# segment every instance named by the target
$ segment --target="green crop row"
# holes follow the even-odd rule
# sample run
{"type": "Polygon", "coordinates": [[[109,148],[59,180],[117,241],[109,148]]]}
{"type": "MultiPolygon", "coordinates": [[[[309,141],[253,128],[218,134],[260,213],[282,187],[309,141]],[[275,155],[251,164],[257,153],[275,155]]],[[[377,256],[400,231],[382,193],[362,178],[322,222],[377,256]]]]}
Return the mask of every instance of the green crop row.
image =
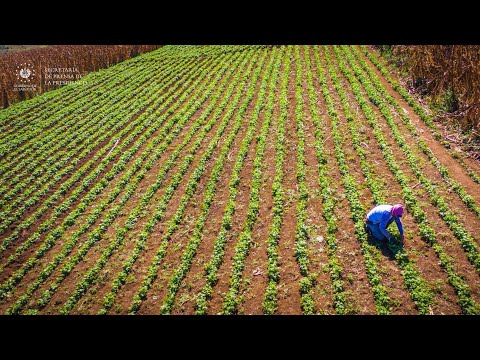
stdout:
{"type": "MultiPolygon", "coordinates": [[[[360,137],[357,122],[353,113],[343,86],[342,87],[335,72],[331,71],[330,75],[334,84],[335,89],[340,96],[352,141],[353,146],[360,159],[361,168],[366,180],[367,185],[371,192],[375,204],[385,204],[386,200],[383,194],[386,190],[384,185],[375,177],[367,158],[368,151],[362,145],[362,139],[360,137]]],[[[402,270],[403,279],[412,299],[415,303],[421,314],[428,314],[430,310],[429,308],[433,300],[433,294],[428,285],[415,268],[414,264],[409,258],[403,247],[388,242],[388,246],[394,255],[395,259],[402,270]]]]}
{"type": "MultiPolygon", "coordinates": [[[[331,180],[329,174],[328,164],[324,146],[325,137],[324,133],[325,123],[320,121],[319,111],[317,106],[318,98],[313,82],[313,77],[310,61],[310,55],[306,56],[307,70],[307,77],[309,90],[310,110],[315,128],[314,133],[316,141],[315,144],[315,151],[318,162],[319,183],[322,200],[322,215],[326,222],[326,235],[327,253],[329,260],[330,275],[333,291],[333,304],[337,314],[345,314],[347,311],[347,303],[342,272],[343,270],[337,255],[337,250],[336,235],[338,228],[337,220],[334,214],[334,209],[336,205],[336,201],[334,195],[334,191],[331,187],[331,180]]],[[[314,51],[317,68],[320,67],[320,60],[318,51],[314,51]]]]}
{"type": "MultiPolygon", "coordinates": [[[[241,72],[245,65],[245,61],[239,68],[232,81],[220,105],[216,107],[216,110],[210,121],[208,126],[211,127],[216,123],[227,106],[228,105],[225,115],[219,127],[218,134],[223,134],[225,129],[233,115],[234,110],[240,99],[243,90],[256,60],[256,56],[252,56],[248,59],[250,63],[248,68],[243,76],[240,86],[237,86],[241,72]],[[236,94],[232,102],[230,99],[236,87],[236,94]]],[[[113,305],[117,294],[125,282],[132,269],[135,262],[138,258],[143,250],[145,250],[149,232],[143,231],[138,238],[132,253],[123,263],[122,270],[116,277],[112,283],[112,290],[104,296],[103,307],[100,309],[99,314],[106,314],[113,305]]],[[[229,150],[229,145],[225,144],[213,170],[212,175],[212,179],[219,170],[223,168],[223,160],[220,160],[225,152],[229,150]]],[[[207,186],[207,190],[205,196],[203,211],[208,211],[208,206],[212,203],[208,199],[212,191],[211,186],[207,186]]],[[[145,229],[153,228],[153,226],[146,226],[145,229]]],[[[212,103],[212,111],[214,104],[212,103]]]]}
{"type": "MultiPolygon", "coordinates": [[[[131,68],[140,72],[140,74],[144,73],[143,64],[149,65],[153,61],[157,63],[163,62],[167,64],[180,58],[185,58],[190,57],[189,61],[193,61],[198,64],[206,58],[199,53],[194,56],[189,56],[193,54],[191,50],[200,48],[201,47],[186,47],[185,52],[192,53],[178,56],[169,56],[164,51],[161,55],[159,50],[142,56],[131,61],[126,61],[111,68],[94,73],[88,74],[89,83],[93,83],[95,87],[105,79],[115,80],[114,86],[123,85],[125,82],[130,83],[129,79],[136,79],[137,77],[133,71],[126,72],[127,66],[121,65],[129,63],[131,68]],[[94,75],[98,75],[99,79],[92,79],[94,75]],[[110,69],[112,69],[111,73],[107,74],[110,69]]],[[[48,110],[45,106],[34,109],[38,111],[29,111],[30,115],[35,114],[36,121],[28,121],[21,126],[10,130],[16,136],[23,131],[28,129],[32,131],[44,123],[44,120],[49,117],[53,110],[57,116],[64,108],[70,110],[65,114],[66,116],[57,117],[57,120],[61,120],[60,126],[70,125],[66,121],[72,112],[73,101],[67,101],[65,91],[78,94],[80,93],[76,87],[68,86],[62,89],[64,96],[60,101],[51,101],[49,105],[54,107],[48,110]],[[59,102],[66,105],[59,111],[59,102]]],[[[102,96],[93,97],[92,99],[85,99],[91,95],[97,95],[97,92],[93,91],[91,86],[82,86],[82,92],[86,92],[79,100],[82,104],[95,108],[97,99],[102,103],[107,103],[111,101],[117,102],[118,99],[110,100],[112,91],[102,91],[102,96]]],[[[59,126],[53,126],[52,122],[47,122],[45,129],[40,131],[41,141],[45,138],[46,132],[53,130],[58,130],[59,126]]],[[[51,93],[56,92],[55,90],[31,100],[22,102],[21,104],[32,102],[38,99],[45,98],[51,93]]],[[[164,47],[164,49],[170,49],[172,53],[178,52],[178,47],[164,47]]],[[[0,117],[10,111],[11,114],[12,107],[0,113],[0,117]]],[[[219,53],[229,51],[226,46],[225,48],[215,52],[219,53]]],[[[234,46],[234,52],[244,47],[234,46]]],[[[13,126],[12,121],[8,121],[11,129],[13,126]]],[[[26,151],[20,153],[21,158],[26,151]]],[[[71,132],[71,127],[66,128],[71,132]]],[[[83,112],[83,108],[78,111],[83,112]]]]}
{"type": "MultiPolygon", "coordinates": [[[[246,136],[243,140],[233,168],[232,176],[229,185],[229,197],[224,210],[221,227],[214,244],[213,253],[210,260],[205,266],[206,278],[206,283],[198,295],[196,302],[196,314],[206,314],[208,307],[208,300],[210,299],[214,286],[218,280],[218,270],[223,260],[228,233],[232,225],[232,219],[235,212],[235,201],[240,181],[240,174],[246,157],[247,157],[249,146],[253,138],[258,119],[258,115],[261,110],[265,94],[268,79],[272,71],[273,59],[271,59],[261,80],[260,88],[254,109],[254,114],[251,116],[246,136]]],[[[241,121],[248,105],[254,97],[255,87],[261,72],[259,67],[254,74],[249,88],[247,94],[247,102],[237,115],[238,121],[241,121]]]]}
{"type": "MultiPolygon", "coordinates": [[[[426,215],[419,205],[412,188],[408,184],[408,178],[401,170],[393,155],[393,153],[385,139],[381,128],[378,123],[374,112],[368,101],[362,95],[360,83],[345,65],[340,55],[340,49],[334,48],[337,55],[337,62],[342,73],[349,81],[355,97],[372,129],[384,157],[387,165],[402,188],[402,195],[408,208],[419,226],[421,238],[429,245],[432,246],[440,261],[440,265],[445,269],[449,283],[453,286],[459,298],[459,303],[464,313],[469,314],[480,313],[478,306],[471,297],[471,291],[464,279],[455,273],[452,258],[448,256],[442,246],[438,244],[436,233],[429,223],[426,215]]],[[[368,97],[375,95],[366,93],[368,97]]]]}
{"type": "Polygon", "coordinates": [[[400,132],[387,105],[379,93],[373,86],[370,80],[357,64],[350,53],[345,49],[345,55],[348,62],[352,67],[353,71],[365,88],[371,101],[378,107],[383,116],[386,120],[395,141],[404,153],[410,167],[417,178],[425,188],[430,197],[431,203],[438,208],[439,214],[447,225],[452,231],[466,253],[469,260],[479,272],[480,270],[480,255],[474,239],[450,208],[443,197],[437,192],[436,187],[431,180],[424,175],[419,166],[420,160],[412,151],[406,142],[404,137],[400,132]]]}
{"type": "MultiPolygon", "coordinates": [[[[183,66],[190,68],[196,64],[194,60],[180,60],[168,63],[164,66],[160,63],[150,61],[143,67],[156,72],[154,78],[148,78],[148,74],[140,70],[134,70],[117,74],[105,86],[90,92],[88,88],[83,88],[76,92],[83,94],[79,104],[65,103],[64,107],[57,103],[55,108],[45,113],[44,117],[38,116],[32,120],[33,124],[22,127],[27,134],[38,132],[34,125],[46,123],[46,129],[41,129],[40,133],[19,148],[8,153],[8,157],[4,159],[6,163],[14,162],[17,170],[20,165],[25,165],[23,159],[35,152],[45,155],[39,150],[50,151],[52,147],[47,145],[55,138],[55,134],[71,135],[74,130],[81,129],[89,129],[84,125],[90,121],[93,115],[98,116],[99,114],[104,117],[110,114],[109,108],[119,108],[124,111],[126,107],[123,103],[134,100],[139,90],[150,86],[157,86],[157,80],[163,81],[157,75],[176,77],[175,70],[184,70],[183,66]],[[51,118],[61,121],[61,125],[50,124],[51,118]],[[131,91],[125,92],[127,87],[131,91]],[[149,86],[145,86],[148,81],[149,86]]],[[[2,166],[2,173],[13,168],[9,164],[8,167],[2,166]]],[[[66,143],[68,148],[76,147],[66,143]]],[[[36,168],[28,166],[31,170],[36,168]]],[[[69,136],[72,140],[76,138],[69,136]]]]}
{"type": "Polygon", "coordinates": [[[268,281],[262,305],[264,314],[273,315],[277,311],[278,305],[278,283],[280,279],[278,260],[278,243],[280,239],[281,227],[283,220],[285,198],[283,186],[283,165],[285,157],[285,125],[287,118],[287,102],[288,81],[290,70],[290,56],[284,56],[282,60],[283,64],[283,69],[281,83],[280,101],[279,105],[280,111],[278,122],[277,137],[275,148],[276,153],[275,158],[275,175],[272,187],[272,193],[274,206],[272,212],[272,222],[267,241],[267,250],[268,260],[267,271],[268,281]]]}
{"type": "MultiPolygon", "coordinates": [[[[245,260],[250,250],[252,239],[252,231],[258,217],[260,205],[260,190],[262,182],[262,164],[265,151],[267,135],[270,129],[275,96],[275,91],[281,63],[282,53],[277,54],[276,49],[272,49],[272,58],[274,62],[272,73],[268,85],[269,93],[264,111],[264,118],[260,133],[256,138],[256,150],[255,157],[253,161],[253,169],[252,178],[250,184],[250,197],[246,215],[246,219],[238,241],[232,261],[232,272],[229,281],[229,288],[224,299],[222,313],[228,315],[237,313],[240,298],[239,293],[243,271],[245,267],[245,260]]],[[[259,103],[255,109],[253,116],[257,118],[264,104],[259,103]]]]}
{"type": "MultiPolygon", "coordinates": [[[[57,157],[51,156],[61,149],[65,149],[69,151],[80,151],[79,144],[85,143],[85,136],[89,134],[95,133],[95,130],[83,124],[83,129],[86,129],[85,135],[74,132],[76,124],[84,122],[82,119],[91,119],[90,114],[95,114],[94,120],[89,121],[100,126],[102,126],[118,113],[123,114],[128,114],[128,110],[127,106],[121,103],[128,100],[130,108],[143,110],[148,103],[141,102],[139,98],[145,90],[150,92],[150,99],[156,97],[152,91],[155,88],[161,87],[168,89],[171,84],[177,82],[182,78],[182,73],[193,65],[198,68],[200,62],[193,60],[188,63],[171,64],[161,72],[172,80],[168,82],[161,78],[149,78],[150,85],[142,88],[141,91],[130,89],[125,89],[125,87],[117,87],[122,94],[113,99],[111,93],[106,93],[103,97],[102,104],[107,104],[114,103],[113,107],[101,109],[101,111],[95,106],[91,106],[87,112],[82,112],[82,117],[78,119],[74,119],[74,127],[68,127],[68,134],[73,134],[68,137],[62,136],[60,141],[56,141],[54,146],[49,146],[49,143],[44,144],[42,148],[37,149],[38,141],[34,145],[36,154],[34,162],[26,159],[18,164],[12,172],[15,176],[14,181],[19,180],[26,172],[35,178],[42,174],[43,168],[37,164],[49,165],[53,164],[54,160],[59,159],[64,155],[65,151],[60,151],[57,157]],[[18,175],[18,170],[26,164],[28,164],[22,173],[18,175]],[[104,97],[108,95],[109,99],[104,97]]],[[[149,71],[144,71],[139,78],[143,79],[149,77],[149,71]]],[[[35,151],[31,148],[29,148],[21,154],[22,158],[29,151],[35,151]]],[[[47,168],[51,174],[54,169],[50,166],[47,168]]],[[[45,136],[43,133],[42,142],[46,143],[45,136]]],[[[20,160],[17,155],[15,161],[20,160]]],[[[132,82],[128,82],[130,88],[132,82]]],[[[126,116],[126,121],[130,118],[126,116]]],[[[117,94],[114,90],[113,94],[117,94]]]]}
{"type": "MultiPolygon", "coordinates": [[[[254,114],[253,112],[251,123],[247,131],[247,133],[242,143],[241,149],[240,152],[240,157],[243,153],[245,156],[242,157],[246,157],[246,153],[245,151],[248,151],[249,145],[251,142],[253,138],[253,132],[252,127],[253,121],[256,125],[256,120],[254,119],[258,118],[258,113],[260,110],[262,106],[261,104],[257,104],[255,108],[254,109],[254,114]]],[[[271,71],[271,67],[273,62],[274,55],[272,53],[270,60],[270,62],[267,68],[266,72],[271,71]]],[[[167,307],[162,307],[162,313],[167,313],[168,311],[168,304],[167,307]]],[[[223,152],[223,156],[224,158],[227,154],[226,149],[224,153],[223,152]]],[[[240,123],[236,126],[240,127],[240,123]]],[[[231,139],[230,143],[234,139],[231,139]]],[[[173,300],[171,304],[172,306],[173,304],[173,300]]],[[[263,89],[262,86],[261,89],[263,89]]],[[[263,60],[262,63],[263,65],[263,60]]]]}

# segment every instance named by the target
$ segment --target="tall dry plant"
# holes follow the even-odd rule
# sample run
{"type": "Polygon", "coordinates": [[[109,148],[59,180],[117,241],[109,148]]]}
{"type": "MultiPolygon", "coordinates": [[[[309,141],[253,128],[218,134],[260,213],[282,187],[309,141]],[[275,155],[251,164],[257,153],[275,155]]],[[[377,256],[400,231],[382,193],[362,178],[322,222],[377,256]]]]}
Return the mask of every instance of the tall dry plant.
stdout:
{"type": "Polygon", "coordinates": [[[474,45],[421,45],[416,46],[395,46],[393,54],[402,59],[403,65],[410,76],[414,85],[420,88],[420,90],[429,93],[436,98],[450,92],[454,102],[451,111],[448,115],[457,121],[463,128],[472,129],[478,134],[480,129],[480,46],[474,45]]]}
{"type": "Polygon", "coordinates": [[[76,67],[81,75],[101,69],[146,52],[154,50],[160,47],[160,45],[56,45],[43,48],[36,48],[12,53],[8,53],[0,56],[0,108],[5,108],[14,103],[23,100],[31,98],[46,91],[59,87],[60,85],[45,85],[45,68],[69,68],[76,67]],[[16,72],[17,66],[23,63],[27,63],[31,64],[35,70],[37,88],[36,91],[19,91],[15,90],[14,84],[18,83],[16,72]]]}

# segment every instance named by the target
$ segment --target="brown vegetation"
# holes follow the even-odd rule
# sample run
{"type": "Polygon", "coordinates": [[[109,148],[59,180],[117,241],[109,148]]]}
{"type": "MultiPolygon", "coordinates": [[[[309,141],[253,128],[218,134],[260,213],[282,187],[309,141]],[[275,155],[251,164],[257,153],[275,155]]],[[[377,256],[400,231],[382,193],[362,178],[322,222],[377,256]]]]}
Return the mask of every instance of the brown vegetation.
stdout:
{"type": "Polygon", "coordinates": [[[420,92],[431,94],[435,100],[443,96],[445,112],[465,129],[470,129],[480,137],[479,129],[480,125],[480,46],[466,45],[421,45],[416,46],[395,46],[393,53],[401,59],[402,67],[407,70],[412,80],[411,84],[420,92]]]}
{"type": "Polygon", "coordinates": [[[143,53],[156,49],[160,45],[56,45],[39,48],[34,48],[27,50],[15,52],[10,52],[0,57],[0,108],[5,108],[18,101],[28,99],[49,90],[60,87],[62,85],[54,82],[49,83],[45,81],[45,68],[76,68],[81,75],[104,68],[143,53]],[[17,77],[18,67],[25,63],[30,64],[33,68],[31,71],[35,70],[35,84],[37,85],[34,91],[19,91],[13,86],[19,82],[17,77]]]}

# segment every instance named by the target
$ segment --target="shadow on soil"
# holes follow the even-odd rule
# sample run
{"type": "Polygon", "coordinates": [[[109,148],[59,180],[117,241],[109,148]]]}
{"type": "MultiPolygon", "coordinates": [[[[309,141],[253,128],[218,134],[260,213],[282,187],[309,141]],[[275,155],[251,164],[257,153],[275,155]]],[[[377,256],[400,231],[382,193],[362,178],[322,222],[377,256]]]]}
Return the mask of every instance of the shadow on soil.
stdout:
{"type": "Polygon", "coordinates": [[[387,244],[387,240],[379,240],[374,237],[369,233],[366,234],[368,235],[367,239],[367,243],[377,248],[381,252],[383,256],[387,257],[392,260],[396,258],[396,256],[399,252],[403,250],[403,245],[399,237],[394,235],[394,240],[392,244],[387,244]]]}

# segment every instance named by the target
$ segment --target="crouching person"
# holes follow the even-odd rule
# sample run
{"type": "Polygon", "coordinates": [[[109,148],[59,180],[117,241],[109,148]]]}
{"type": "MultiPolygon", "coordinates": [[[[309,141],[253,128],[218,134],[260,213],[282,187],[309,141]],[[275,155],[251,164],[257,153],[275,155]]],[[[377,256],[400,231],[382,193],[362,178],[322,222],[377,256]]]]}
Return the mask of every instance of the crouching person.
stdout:
{"type": "Polygon", "coordinates": [[[366,230],[374,237],[379,240],[387,239],[391,245],[393,242],[393,237],[387,230],[387,228],[394,220],[401,235],[402,244],[404,240],[403,226],[400,219],[404,211],[402,204],[398,204],[392,205],[384,204],[375,206],[367,215],[365,220],[366,226],[366,230]]]}

